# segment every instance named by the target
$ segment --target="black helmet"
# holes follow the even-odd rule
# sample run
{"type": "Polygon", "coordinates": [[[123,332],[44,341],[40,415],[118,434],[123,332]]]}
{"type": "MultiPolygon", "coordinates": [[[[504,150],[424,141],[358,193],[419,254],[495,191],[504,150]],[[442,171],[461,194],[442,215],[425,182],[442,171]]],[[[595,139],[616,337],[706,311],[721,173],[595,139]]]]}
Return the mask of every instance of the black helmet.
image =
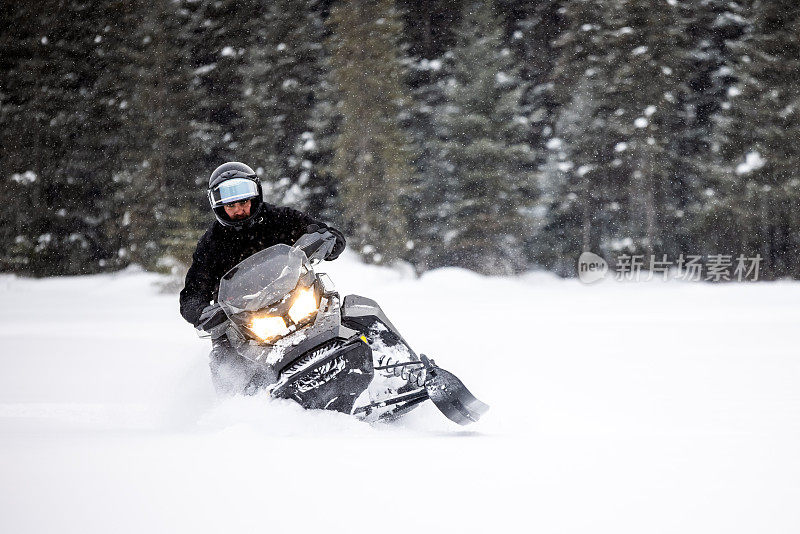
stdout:
{"type": "Polygon", "coordinates": [[[241,228],[250,222],[256,215],[263,201],[263,193],[261,183],[253,169],[247,165],[239,162],[228,162],[221,165],[214,170],[209,179],[208,190],[209,201],[216,218],[222,225],[241,228]],[[241,201],[251,199],[250,215],[247,219],[235,220],[230,219],[225,212],[223,205],[241,201]]]}

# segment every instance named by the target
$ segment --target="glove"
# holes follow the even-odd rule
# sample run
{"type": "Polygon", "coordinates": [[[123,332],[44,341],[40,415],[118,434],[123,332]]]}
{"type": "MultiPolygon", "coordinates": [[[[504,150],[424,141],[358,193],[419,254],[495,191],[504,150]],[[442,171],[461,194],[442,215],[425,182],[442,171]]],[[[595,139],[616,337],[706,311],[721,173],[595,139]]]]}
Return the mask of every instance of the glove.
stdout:
{"type": "Polygon", "coordinates": [[[346,246],[346,242],[344,237],[341,233],[336,230],[331,230],[331,234],[335,235],[336,239],[334,246],[330,253],[324,258],[328,261],[334,260],[339,257],[344,250],[346,246]]]}
{"type": "Polygon", "coordinates": [[[213,340],[220,337],[224,334],[227,329],[227,316],[218,304],[205,306],[199,319],[197,327],[210,334],[213,340]]]}
{"type": "Polygon", "coordinates": [[[339,231],[321,224],[314,223],[307,226],[306,233],[312,233],[329,234],[335,237],[335,242],[331,251],[326,256],[324,260],[331,261],[337,258],[344,251],[346,244],[344,237],[339,231]]]}

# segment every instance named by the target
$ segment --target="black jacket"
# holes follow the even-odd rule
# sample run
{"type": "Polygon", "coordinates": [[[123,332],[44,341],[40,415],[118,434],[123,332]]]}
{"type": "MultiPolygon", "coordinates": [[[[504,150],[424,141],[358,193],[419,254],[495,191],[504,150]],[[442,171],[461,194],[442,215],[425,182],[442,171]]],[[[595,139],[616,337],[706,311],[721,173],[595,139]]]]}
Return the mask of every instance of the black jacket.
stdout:
{"type": "Polygon", "coordinates": [[[193,255],[193,260],[186,276],[184,289],[180,292],[180,313],[187,321],[197,326],[202,311],[211,301],[216,299],[220,279],[230,269],[246,258],[259,251],[279,243],[290,245],[305,233],[309,225],[316,224],[327,228],[338,238],[333,254],[337,255],[345,248],[345,240],[341,232],[299,211],[286,207],[278,207],[265,203],[260,206],[257,214],[245,228],[238,229],[224,226],[216,220],[201,238],[193,255]]]}

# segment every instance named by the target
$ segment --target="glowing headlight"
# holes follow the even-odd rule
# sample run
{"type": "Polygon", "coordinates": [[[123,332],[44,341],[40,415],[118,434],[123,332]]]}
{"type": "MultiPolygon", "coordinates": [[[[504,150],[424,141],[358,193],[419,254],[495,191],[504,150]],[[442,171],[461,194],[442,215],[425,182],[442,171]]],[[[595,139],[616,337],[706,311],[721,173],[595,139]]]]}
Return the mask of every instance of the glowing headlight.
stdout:
{"type": "Polygon", "coordinates": [[[316,300],[313,289],[308,288],[299,291],[288,313],[289,316],[294,323],[298,323],[315,312],[317,308],[316,300]]]}
{"type": "Polygon", "coordinates": [[[268,317],[255,317],[251,320],[250,329],[260,338],[265,341],[284,335],[289,332],[283,317],[268,317]]]}

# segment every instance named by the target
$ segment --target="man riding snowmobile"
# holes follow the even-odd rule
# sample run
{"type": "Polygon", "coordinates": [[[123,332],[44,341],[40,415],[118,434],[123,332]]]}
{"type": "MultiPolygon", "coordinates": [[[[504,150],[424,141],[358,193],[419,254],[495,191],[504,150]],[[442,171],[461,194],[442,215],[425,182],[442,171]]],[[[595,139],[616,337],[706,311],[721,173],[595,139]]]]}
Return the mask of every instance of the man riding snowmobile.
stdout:
{"type": "Polygon", "coordinates": [[[180,312],[185,319],[196,327],[211,333],[213,341],[210,365],[214,384],[219,393],[237,394],[243,391],[256,370],[253,364],[236,354],[224,333],[225,314],[209,303],[216,300],[220,280],[224,274],[243,260],[264,249],[280,243],[290,245],[303,235],[309,233],[331,234],[336,237],[333,249],[324,259],[335,260],[345,248],[346,242],[341,232],[301,212],[288,207],[278,207],[264,202],[261,183],[252,168],[240,162],[227,162],[215,169],[208,180],[208,199],[216,219],[201,238],[198,243],[180,295],[180,312]]]}
{"type": "Polygon", "coordinates": [[[488,408],[468,391],[458,378],[422,354],[413,351],[375,301],[356,295],[339,296],[327,274],[315,272],[314,266],[321,261],[337,258],[346,245],[341,232],[295,210],[262,203],[260,183],[250,167],[233,161],[216,168],[209,181],[208,196],[217,220],[199,241],[180,299],[182,316],[214,340],[210,364],[214,384],[219,394],[265,393],[271,397],[293,399],[305,408],[335,410],[367,420],[391,419],[402,415],[429,399],[448,419],[463,425],[477,421],[488,408]]]}

